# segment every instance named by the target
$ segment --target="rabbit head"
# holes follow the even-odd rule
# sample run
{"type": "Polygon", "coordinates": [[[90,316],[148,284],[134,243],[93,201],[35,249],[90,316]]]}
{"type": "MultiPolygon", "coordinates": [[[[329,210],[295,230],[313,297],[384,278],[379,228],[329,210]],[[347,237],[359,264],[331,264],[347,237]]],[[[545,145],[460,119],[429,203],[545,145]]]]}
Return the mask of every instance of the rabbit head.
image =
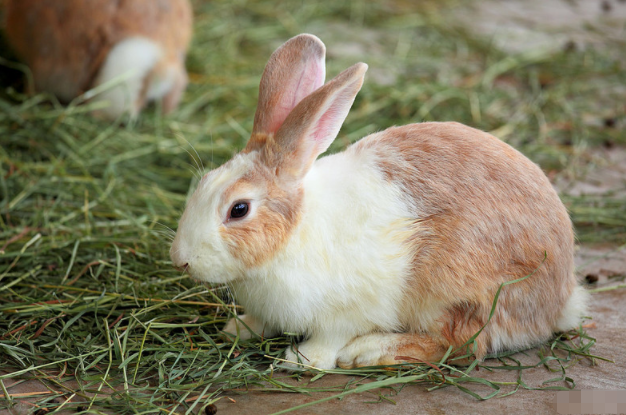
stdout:
{"type": "Polygon", "coordinates": [[[316,36],[305,34],[292,38],[273,53],[262,76],[259,91],[259,99],[251,137],[245,149],[219,168],[205,175],[188,202],[170,252],[174,264],[188,270],[194,278],[212,282],[224,282],[245,278],[248,270],[267,261],[279,252],[300,220],[303,196],[302,181],[318,156],[325,151],[335,138],[361,86],[367,65],[359,63],[346,70],[325,85],[325,46],[316,36]]]}

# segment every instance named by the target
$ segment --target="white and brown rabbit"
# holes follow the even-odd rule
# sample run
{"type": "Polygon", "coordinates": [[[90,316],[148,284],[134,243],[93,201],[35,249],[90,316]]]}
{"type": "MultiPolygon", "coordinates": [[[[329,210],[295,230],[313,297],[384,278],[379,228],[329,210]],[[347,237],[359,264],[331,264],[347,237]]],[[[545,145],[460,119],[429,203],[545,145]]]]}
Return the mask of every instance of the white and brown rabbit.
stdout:
{"type": "Polygon", "coordinates": [[[164,112],[169,112],[176,108],[187,84],[187,75],[184,63],[192,31],[192,12],[189,0],[8,0],[6,6],[6,37],[18,55],[31,68],[36,90],[54,93],[62,102],[68,102],[88,90],[112,80],[118,81],[116,87],[110,88],[95,96],[94,100],[108,102],[108,106],[98,113],[108,118],[115,118],[126,112],[134,116],[150,101],[161,100],[164,112]]]}
{"type": "Polygon", "coordinates": [[[325,47],[317,37],[305,34],[292,38],[273,53],[263,73],[252,134],[246,148],[222,166],[205,175],[188,202],[170,252],[173,263],[198,280],[228,284],[247,314],[240,316],[246,326],[232,319],[223,330],[248,338],[252,335],[245,326],[267,337],[287,331],[301,333],[307,339],[286,353],[287,360],[321,368],[400,364],[405,356],[432,362],[442,358],[450,346],[461,346],[486,324],[496,291],[503,283],[532,274],[529,278],[503,288],[493,317],[476,339],[475,357],[481,359],[488,353],[529,347],[577,326],[585,309],[586,292],[574,277],[572,225],[567,211],[541,169],[516,150],[491,135],[457,123],[423,123],[391,128],[364,138],[342,152],[316,160],[333,142],[362,84],[367,65],[358,63],[325,84],[325,47]]]}

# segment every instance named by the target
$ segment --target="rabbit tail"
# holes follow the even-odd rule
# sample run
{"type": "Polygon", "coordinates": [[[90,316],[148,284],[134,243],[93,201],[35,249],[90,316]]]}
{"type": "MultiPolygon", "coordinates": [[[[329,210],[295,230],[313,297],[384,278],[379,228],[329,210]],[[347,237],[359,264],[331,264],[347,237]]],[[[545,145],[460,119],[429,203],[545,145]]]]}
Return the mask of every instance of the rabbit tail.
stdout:
{"type": "MultiPolygon", "coordinates": [[[[95,95],[92,101],[105,102],[109,105],[96,110],[98,114],[110,119],[114,119],[127,112],[134,118],[144,105],[148,97],[159,95],[159,91],[151,91],[152,73],[159,63],[163,53],[159,45],[153,41],[142,37],[132,37],[123,40],[116,44],[109,52],[94,82],[94,87],[101,87],[103,90],[95,95]]],[[[162,85],[158,85],[159,89],[167,89],[162,85]]]]}

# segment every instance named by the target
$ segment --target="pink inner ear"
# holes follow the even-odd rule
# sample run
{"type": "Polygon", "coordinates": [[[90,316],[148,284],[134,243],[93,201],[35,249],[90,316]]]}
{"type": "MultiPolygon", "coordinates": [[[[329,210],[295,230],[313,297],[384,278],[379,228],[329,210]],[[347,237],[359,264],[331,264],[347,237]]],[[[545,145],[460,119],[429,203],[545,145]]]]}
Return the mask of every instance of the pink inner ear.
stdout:
{"type": "Polygon", "coordinates": [[[293,97],[290,108],[292,109],[307,96],[322,86],[324,82],[325,74],[325,69],[322,63],[315,59],[308,59],[304,66],[305,68],[300,77],[297,81],[293,93],[293,97]]]}
{"type": "Polygon", "coordinates": [[[272,118],[268,132],[276,132],[280,127],[291,111],[306,97],[323,85],[325,77],[325,69],[323,63],[314,58],[308,58],[303,64],[303,69],[298,77],[294,76],[287,80],[287,84],[278,87],[284,88],[277,104],[273,111],[272,118]]]}
{"type": "Polygon", "coordinates": [[[336,137],[347,115],[352,103],[351,97],[340,93],[327,109],[322,115],[310,133],[310,138],[315,142],[315,146],[317,150],[317,155],[327,150],[336,137]]]}

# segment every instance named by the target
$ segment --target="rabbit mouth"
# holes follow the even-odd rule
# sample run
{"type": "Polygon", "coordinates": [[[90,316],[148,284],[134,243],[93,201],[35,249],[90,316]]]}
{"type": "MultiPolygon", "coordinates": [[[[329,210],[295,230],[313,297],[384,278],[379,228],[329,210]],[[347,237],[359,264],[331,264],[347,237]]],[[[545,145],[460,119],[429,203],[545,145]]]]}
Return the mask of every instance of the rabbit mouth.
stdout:
{"type": "Polygon", "coordinates": [[[234,273],[228,273],[227,271],[221,272],[217,272],[213,269],[203,269],[201,270],[192,268],[191,266],[187,266],[185,273],[190,276],[192,280],[198,283],[213,285],[224,284],[230,284],[238,281],[242,279],[242,276],[235,275],[234,273]]]}

